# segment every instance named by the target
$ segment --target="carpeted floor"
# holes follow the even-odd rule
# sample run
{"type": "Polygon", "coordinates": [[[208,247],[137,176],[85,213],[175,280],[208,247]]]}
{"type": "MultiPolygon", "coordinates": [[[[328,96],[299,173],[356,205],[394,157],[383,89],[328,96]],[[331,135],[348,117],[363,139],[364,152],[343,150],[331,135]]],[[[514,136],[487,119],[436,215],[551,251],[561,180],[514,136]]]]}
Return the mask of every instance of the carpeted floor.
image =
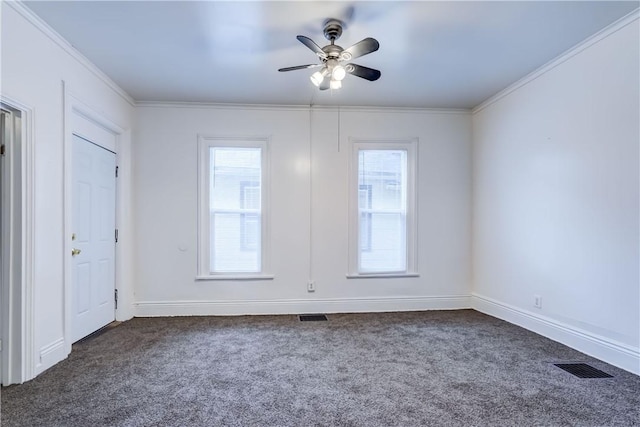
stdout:
{"type": "Polygon", "coordinates": [[[329,315],[328,322],[299,322],[296,316],[213,317],[133,319],[74,346],[70,357],[28,383],[2,389],[2,426],[416,426],[640,426],[640,378],[513,325],[471,310],[453,311],[329,315]],[[615,376],[608,379],[579,379],[551,364],[565,361],[585,362],[615,376]]]}

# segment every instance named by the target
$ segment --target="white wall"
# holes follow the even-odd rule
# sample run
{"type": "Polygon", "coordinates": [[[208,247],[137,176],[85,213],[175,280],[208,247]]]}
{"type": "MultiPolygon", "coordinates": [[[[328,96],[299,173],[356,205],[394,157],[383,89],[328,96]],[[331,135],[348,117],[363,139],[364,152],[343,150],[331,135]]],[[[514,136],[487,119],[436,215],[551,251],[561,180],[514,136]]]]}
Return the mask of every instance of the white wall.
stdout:
{"type": "Polygon", "coordinates": [[[134,190],[138,196],[135,204],[136,276],[137,315],[280,313],[354,311],[468,307],[470,290],[470,114],[455,112],[402,111],[344,109],[340,112],[326,109],[290,108],[157,105],[142,105],[137,108],[137,131],[134,158],[135,165],[134,190]],[[271,260],[275,279],[267,281],[196,281],[197,243],[197,134],[216,136],[270,136],[271,149],[271,260]],[[347,198],[349,137],[395,138],[419,137],[419,277],[392,279],[347,279],[347,198]],[[305,286],[310,279],[316,282],[316,293],[308,293],[305,286]]]}
{"type": "Polygon", "coordinates": [[[637,373],[640,369],[638,350],[640,344],[639,213],[639,35],[637,12],[634,17],[588,42],[585,49],[569,54],[527,83],[477,109],[473,116],[473,261],[475,308],[522,325],[637,373]],[[542,308],[534,308],[534,295],[542,296],[542,308]]]}
{"type": "Polygon", "coordinates": [[[66,356],[64,345],[63,167],[64,116],[62,83],[85,103],[124,129],[132,129],[136,119],[133,166],[126,154],[121,172],[134,174],[134,205],[119,207],[125,217],[133,210],[135,222],[120,237],[136,243],[126,251],[135,262],[135,301],[137,315],[220,314],[400,310],[469,307],[473,266],[473,307],[522,325],[638,373],[640,336],[639,251],[638,118],[638,19],[527,82],[479,108],[473,116],[473,174],[471,164],[472,118],[466,113],[441,111],[303,108],[142,105],[134,109],[129,98],[55,36],[39,30],[44,27],[20,5],[2,1],[2,94],[33,110],[35,162],[35,259],[33,285],[35,300],[34,374],[42,371],[66,356]],[[267,281],[196,281],[197,219],[197,134],[271,137],[272,270],[276,279],[267,281]],[[348,161],[349,138],[419,138],[418,278],[379,279],[347,279],[348,161]],[[542,309],[532,307],[534,294],[542,296],[542,309]],[[316,282],[316,293],[305,291],[309,279],[316,282]]]}
{"type": "Polygon", "coordinates": [[[64,154],[63,150],[64,132],[63,81],[74,94],[95,110],[123,128],[131,129],[133,114],[133,105],[94,68],[71,53],[72,47],[63,48],[65,42],[51,33],[22,5],[10,2],[2,2],[1,51],[1,94],[26,106],[33,111],[33,133],[32,138],[35,162],[34,273],[32,288],[35,296],[34,337],[34,373],[38,373],[67,356],[64,343],[63,244],[63,200],[64,154]]]}

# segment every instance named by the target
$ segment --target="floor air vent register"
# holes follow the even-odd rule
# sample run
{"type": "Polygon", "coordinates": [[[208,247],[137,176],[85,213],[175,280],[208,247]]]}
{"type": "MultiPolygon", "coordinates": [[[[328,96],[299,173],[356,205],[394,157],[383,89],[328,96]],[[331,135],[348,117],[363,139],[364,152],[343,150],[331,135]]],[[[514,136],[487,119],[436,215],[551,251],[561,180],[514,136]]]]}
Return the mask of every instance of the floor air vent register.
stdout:
{"type": "Polygon", "coordinates": [[[579,378],[613,378],[613,376],[591,366],[587,364],[583,363],[558,363],[554,365],[570,373],[579,378]]]}
{"type": "Polygon", "coordinates": [[[325,314],[310,314],[308,315],[299,315],[299,320],[304,322],[305,321],[326,321],[328,320],[325,314]]]}

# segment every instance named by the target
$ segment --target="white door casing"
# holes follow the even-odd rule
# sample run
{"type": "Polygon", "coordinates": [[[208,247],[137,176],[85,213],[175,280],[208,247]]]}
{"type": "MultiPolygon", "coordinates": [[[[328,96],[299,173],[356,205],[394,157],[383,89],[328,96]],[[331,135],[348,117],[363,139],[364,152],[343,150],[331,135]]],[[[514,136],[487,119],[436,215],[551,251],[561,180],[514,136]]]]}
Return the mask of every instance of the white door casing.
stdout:
{"type": "Polygon", "coordinates": [[[71,353],[74,340],[74,258],[71,254],[76,242],[71,239],[74,229],[74,205],[73,186],[74,168],[73,153],[74,141],[77,135],[115,154],[119,171],[116,184],[116,202],[115,223],[121,234],[115,248],[115,281],[111,296],[117,288],[119,297],[114,317],[119,320],[127,320],[132,317],[132,271],[130,262],[131,240],[126,238],[126,234],[130,228],[132,219],[130,214],[131,188],[130,160],[131,146],[131,131],[109,117],[100,109],[80,98],[63,82],[64,94],[64,214],[63,226],[64,246],[64,317],[60,351],[49,357],[38,365],[37,373],[41,372],[64,358],[71,353]]]}
{"type": "Polygon", "coordinates": [[[11,140],[13,136],[13,112],[2,108],[0,115],[0,144],[2,148],[0,155],[0,226],[2,237],[0,244],[0,280],[1,284],[0,289],[0,336],[2,348],[0,350],[0,380],[3,385],[9,384],[11,361],[9,349],[12,349],[10,336],[13,331],[9,327],[12,307],[11,300],[11,264],[10,255],[12,251],[11,242],[11,227],[10,220],[12,207],[9,184],[11,179],[9,168],[9,157],[11,153],[11,140]]]}
{"type": "Polygon", "coordinates": [[[72,264],[71,342],[75,342],[111,322],[115,319],[115,237],[116,189],[116,154],[74,134],[72,155],[73,161],[72,186],[72,245],[76,253],[73,257],[72,264]]]}
{"type": "Polygon", "coordinates": [[[3,196],[1,204],[2,242],[2,300],[0,304],[0,313],[2,328],[2,384],[6,385],[23,382],[33,377],[34,325],[33,321],[34,303],[32,284],[33,273],[34,227],[33,216],[34,194],[33,190],[34,176],[32,109],[17,101],[0,94],[0,102],[4,124],[3,139],[5,150],[2,160],[2,190],[3,196]]]}

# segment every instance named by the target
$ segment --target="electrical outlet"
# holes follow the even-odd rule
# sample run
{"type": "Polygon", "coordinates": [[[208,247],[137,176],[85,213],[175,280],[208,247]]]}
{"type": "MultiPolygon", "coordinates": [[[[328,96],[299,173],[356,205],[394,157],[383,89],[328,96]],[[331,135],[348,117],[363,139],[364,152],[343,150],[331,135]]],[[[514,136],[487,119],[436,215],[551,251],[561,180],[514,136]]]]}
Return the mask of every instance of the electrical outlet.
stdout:
{"type": "Polygon", "coordinates": [[[315,283],[313,281],[309,281],[307,284],[307,291],[310,292],[315,292],[316,288],[315,287],[315,283]]]}
{"type": "Polygon", "coordinates": [[[543,308],[542,307],[542,300],[540,295],[534,295],[534,306],[539,309],[543,308]]]}

